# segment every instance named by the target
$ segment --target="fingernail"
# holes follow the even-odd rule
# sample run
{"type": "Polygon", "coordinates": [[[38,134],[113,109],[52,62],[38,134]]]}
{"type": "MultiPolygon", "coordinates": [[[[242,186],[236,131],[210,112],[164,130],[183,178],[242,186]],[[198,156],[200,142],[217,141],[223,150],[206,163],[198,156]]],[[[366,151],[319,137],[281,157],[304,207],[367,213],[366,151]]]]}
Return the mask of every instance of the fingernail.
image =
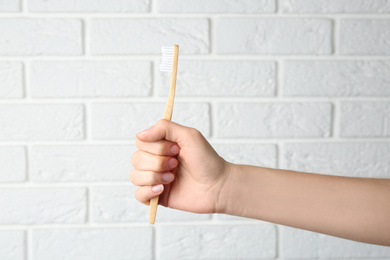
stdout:
{"type": "Polygon", "coordinates": [[[176,144],[172,146],[171,149],[171,154],[175,155],[178,154],[180,149],[178,145],[176,145],[176,144]]]}
{"type": "Polygon", "coordinates": [[[170,159],[169,160],[168,164],[170,168],[171,169],[172,169],[176,167],[177,165],[178,164],[176,159],[172,158],[170,159]]]}
{"type": "Polygon", "coordinates": [[[152,191],[156,193],[160,192],[161,190],[162,192],[163,185],[161,184],[156,185],[152,186],[152,191]]]}
{"type": "Polygon", "coordinates": [[[162,180],[166,182],[172,181],[174,177],[173,174],[169,173],[163,173],[162,176],[162,180]]]}

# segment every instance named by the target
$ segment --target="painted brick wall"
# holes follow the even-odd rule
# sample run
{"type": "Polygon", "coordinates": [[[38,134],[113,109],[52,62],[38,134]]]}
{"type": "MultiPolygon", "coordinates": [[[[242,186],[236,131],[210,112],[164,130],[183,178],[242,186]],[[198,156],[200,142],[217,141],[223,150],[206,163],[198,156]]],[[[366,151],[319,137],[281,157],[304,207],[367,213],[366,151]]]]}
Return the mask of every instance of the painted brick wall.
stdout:
{"type": "Polygon", "coordinates": [[[134,200],[134,187],[128,180],[131,154],[135,151],[134,134],[152,125],[162,116],[168,90],[168,79],[158,71],[161,45],[180,44],[181,51],[176,103],[173,120],[199,129],[225,158],[233,162],[337,175],[390,178],[390,1],[376,0],[105,0],[0,0],[0,260],[84,259],[357,259],[390,259],[390,248],[359,243],[257,221],[222,215],[197,215],[159,207],[156,226],[148,225],[148,208],[134,200]]]}

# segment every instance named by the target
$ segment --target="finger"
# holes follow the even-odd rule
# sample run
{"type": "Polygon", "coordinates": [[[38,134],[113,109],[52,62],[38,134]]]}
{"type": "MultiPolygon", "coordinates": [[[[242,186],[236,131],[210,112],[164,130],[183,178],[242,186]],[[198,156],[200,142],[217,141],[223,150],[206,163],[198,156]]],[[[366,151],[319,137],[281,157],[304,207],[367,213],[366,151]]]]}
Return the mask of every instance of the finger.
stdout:
{"type": "Polygon", "coordinates": [[[149,186],[144,186],[137,189],[135,193],[135,198],[142,203],[146,205],[149,205],[150,200],[155,197],[159,196],[163,191],[164,190],[164,186],[161,184],[157,184],[159,185],[149,186]]]}
{"type": "Polygon", "coordinates": [[[154,155],[150,153],[138,150],[132,155],[131,162],[135,169],[145,171],[152,171],[159,172],[168,171],[174,169],[178,164],[177,158],[166,156],[154,155]]]}
{"type": "Polygon", "coordinates": [[[178,143],[180,147],[180,141],[184,138],[188,136],[192,129],[175,123],[168,120],[163,119],[150,128],[141,132],[137,134],[137,138],[142,141],[147,142],[153,142],[164,139],[177,143],[178,143]]]}
{"type": "Polygon", "coordinates": [[[159,155],[174,156],[178,154],[179,154],[180,149],[178,145],[176,143],[165,140],[162,140],[154,142],[144,142],[138,139],[136,141],[136,145],[138,149],[152,154],[159,155]]]}
{"type": "Polygon", "coordinates": [[[170,172],[166,172],[160,173],[162,172],[145,171],[141,171],[134,169],[130,172],[130,180],[134,185],[141,186],[147,186],[159,184],[167,184],[171,183],[174,179],[174,174],[170,172]]]}

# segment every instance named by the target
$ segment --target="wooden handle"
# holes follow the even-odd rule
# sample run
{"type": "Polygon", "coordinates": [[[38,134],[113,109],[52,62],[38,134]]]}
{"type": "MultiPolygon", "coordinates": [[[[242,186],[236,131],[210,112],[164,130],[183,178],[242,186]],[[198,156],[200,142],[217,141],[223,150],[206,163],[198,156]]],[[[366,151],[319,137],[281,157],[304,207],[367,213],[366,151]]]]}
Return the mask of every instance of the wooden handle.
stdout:
{"type": "MultiPolygon", "coordinates": [[[[173,63],[171,75],[170,87],[169,94],[168,98],[163,117],[163,119],[171,120],[172,116],[174,101],[176,85],[178,62],[179,47],[178,45],[174,45],[173,58],[173,63]]],[[[149,220],[150,224],[154,224],[155,222],[159,197],[160,196],[158,196],[150,200],[150,216],[149,220]]]]}

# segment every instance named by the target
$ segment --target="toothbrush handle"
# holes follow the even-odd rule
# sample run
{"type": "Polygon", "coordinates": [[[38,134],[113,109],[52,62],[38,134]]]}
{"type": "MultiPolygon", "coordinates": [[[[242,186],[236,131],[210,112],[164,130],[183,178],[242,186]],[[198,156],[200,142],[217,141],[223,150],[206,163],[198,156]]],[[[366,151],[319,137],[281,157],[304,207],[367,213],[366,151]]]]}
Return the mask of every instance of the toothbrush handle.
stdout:
{"type": "MultiPolygon", "coordinates": [[[[176,85],[177,72],[178,62],[179,47],[178,45],[174,45],[173,58],[173,63],[171,75],[170,87],[169,94],[168,98],[163,117],[163,119],[170,120],[171,120],[173,109],[175,93],[176,85]]],[[[149,223],[154,225],[156,217],[157,209],[157,208],[159,200],[159,196],[156,197],[151,199],[150,202],[150,212],[149,223]]]]}

